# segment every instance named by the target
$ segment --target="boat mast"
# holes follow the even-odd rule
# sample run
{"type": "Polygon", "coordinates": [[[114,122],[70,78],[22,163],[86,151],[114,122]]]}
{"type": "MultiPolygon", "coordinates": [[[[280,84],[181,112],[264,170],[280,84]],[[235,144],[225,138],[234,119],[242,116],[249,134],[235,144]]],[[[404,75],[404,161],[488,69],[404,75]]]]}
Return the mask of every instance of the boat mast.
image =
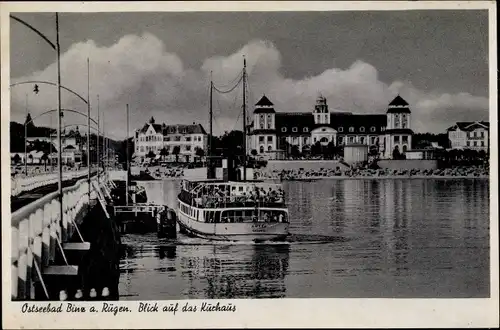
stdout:
{"type": "Polygon", "coordinates": [[[213,126],[213,101],[212,103],[213,95],[213,87],[212,72],[211,70],[210,77],[210,95],[209,114],[209,128],[210,132],[209,145],[208,155],[211,163],[212,151],[212,146],[213,126]]]}
{"type": "Polygon", "coordinates": [[[243,87],[243,180],[246,181],[246,157],[247,159],[246,152],[246,58],[244,58],[243,77],[242,75],[243,87]]]}

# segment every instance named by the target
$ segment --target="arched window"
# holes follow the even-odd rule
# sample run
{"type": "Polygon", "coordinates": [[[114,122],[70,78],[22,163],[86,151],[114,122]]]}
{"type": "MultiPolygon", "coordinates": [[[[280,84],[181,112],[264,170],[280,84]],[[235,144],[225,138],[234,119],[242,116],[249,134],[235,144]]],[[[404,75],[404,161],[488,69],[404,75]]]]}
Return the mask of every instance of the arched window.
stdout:
{"type": "Polygon", "coordinates": [[[360,137],[360,142],[361,144],[365,144],[365,137],[360,137]]]}
{"type": "Polygon", "coordinates": [[[308,127],[304,127],[303,130],[303,132],[308,132],[308,127]]]}
{"type": "Polygon", "coordinates": [[[365,130],[365,129],[362,125],[360,128],[360,132],[364,132],[365,130]]]}
{"type": "Polygon", "coordinates": [[[338,130],[338,132],[343,132],[343,127],[339,127],[338,130]]]}
{"type": "Polygon", "coordinates": [[[268,151],[271,151],[272,150],[272,146],[270,144],[268,147],[268,151]]]}
{"type": "Polygon", "coordinates": [[[264,153],[264,146],[260,146],[259,151],[261,152],[259,153],[264,153]]]}
{"type": "Polygon", "coordinates": [[[297,132],[298,130],[298,128],[297,127],[293,127],[292,130],[292,132],[297,132]]]}
{"type": "Polygon", "coordinates": [[[349,127],[349,132],[354,132],[354,127],[349,127]]]}
{"type": "Polygon", "coordinates": [[[282,132],[286,132],[287,130],[287,128],[286,127],[282,127],[282,132]]]}
{"type": "Polygon", "coordinates": [[[371,132],[375,132],[376,128],[377,127],[372,126],[370,129],[371,132]]]}

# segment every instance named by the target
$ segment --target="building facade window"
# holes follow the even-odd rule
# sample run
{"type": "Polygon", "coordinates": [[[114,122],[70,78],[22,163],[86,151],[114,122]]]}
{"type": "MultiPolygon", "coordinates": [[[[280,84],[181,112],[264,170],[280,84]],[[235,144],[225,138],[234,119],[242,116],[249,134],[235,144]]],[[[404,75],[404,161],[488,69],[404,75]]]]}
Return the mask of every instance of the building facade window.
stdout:
{"type": "Polygon", "coordinates": [[[272,150],[272,146],[270,145],[268,145],[268,151],[271,151],[272,150]]]}
{"type": "Polygon", "coordinates": [[[273,137],[272,136],[268,136],[267,139],[268,142],[272,142],[273,141],[273,137]]]}
{"type": "Polygon", "coordinates": [[[341,145],[342,145],[344,141],[343,142],[343,137],[338,137],[338,144],[341,145]]]}
{"type": "Polygon", "coordinates": [[[365,129],[362,125],[360,128],[360,132],[365,132],[365,129]]]}
{"type": "Polygon", "coordinates": [[[467,141],[467,145],[469,148],[470,145],[470,141],[467,141]]]}
{"type": "Polygon", "coordinates": [[[484,147],[485,145],[484,141],[481,141],[481,147],[484,147]]]}
{"type": "Polygon", "coordinates": [[[402,136],[402,142],[404,143],[408,143],[408,136],[402,136]]]}
{"type": "Polygon", "coordinates": [[[264,129],[264,115],[260,115],[260,128],[263,129],[264,129]]]}
{"type": "Polygon", "coordinates": [[[349,127],[349,132],[354,132],[354,127],[349,127]]]}
{"type": "Polygon", "coordinates": [[[398,136],[394,136],[394,143],[400,143],[400,137],[398,136]]]}
{"type": "Polygon", "coordinates": [[[371,132],[375,132],[376,129],[373,125],[370,129],[371,132]]]}
{"type": "Polygon", "coordinates": [[[286,127],[282,127],[281,131],[284,132],[286,132],[287,131],[286,127]]]}
{"type": "Polygon", "coordinates": [[[349,143],[354,143],[354,137],[350,136],[352,137],[349,137],[349,143]]]}
{"type": "Polygon", "coordinates": [[[298,128],[297,127],[293,127],[292,130],[292,132],[297,132],[298,130],[298,128]]]}
{"type": "Polygon", "coordinates": [[[484,138],[484,131],[481,131],[481,138],[484,138]]]}
{"type": "Polygon", "coordinates": [[[259,136],[259,142],[264,142],[265,138],[264,140],[264,136],[259,136]]]}
{"type": "Polygon", "coordinates": [[[271,115],[267,115],[267,128],[270,129],[271,129],[271,123],[272,125],[271,120],[271,115]]]}
{"type": "Polygon", "coordinates": [[[397,128],[401,127],[400,126],[399,123],[400,125],[399,121],[400,119],[399,114],[396,114],[395,117],[394,127],[397,128]]]}
{"type": "Polygon", "coordinates": [[[365,137],[360,137],[360,142],[361,144],[365,144],[365,137]]]}
{"type": "Polygon", "coordinates": [[[262,153],[264,152],[264,146],[260,146],[259,150],[261,154],[262,153]]]}
{"type": "Polygon", "coordinates": [[[339,132],[343,132],[343,127],[339,127],[338,130],[339,132]]]}
{"type": "Polygon", "coordinates": [[[475,148],[477,145],[477,141],[474,141],[473,144],[475,148]]]}
{"type": "Polygon", "coordinates": [[[303,144],[307,144],[308,143],[308,139],[309,138],[305,137],[303,139],[303,144]]]}
{"type": "Polygon", "coordinates": [[[307,127],[304,127],[303,130],[303,132],[308,132],[309,131],[307,127]]]}

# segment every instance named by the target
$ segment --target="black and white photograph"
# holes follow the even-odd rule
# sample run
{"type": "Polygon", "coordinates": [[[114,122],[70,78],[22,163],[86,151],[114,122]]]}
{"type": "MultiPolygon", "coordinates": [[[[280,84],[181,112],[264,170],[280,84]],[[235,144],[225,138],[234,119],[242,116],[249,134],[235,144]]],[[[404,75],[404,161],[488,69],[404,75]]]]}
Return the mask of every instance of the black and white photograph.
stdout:
{"type": "MultiPolygon", "coordinates": [[[[2,62],[2,171],[3,237],[4,295],[20,318],[42,312],[55,313],[50,317],[84,317],[80,303],[101,302],[95,315],[133,312],[147,326],[173,327],[148,321],[173,315],[206,312],[219,319],[238,312],[245,300],[270,304],[299,298],[303,307],[321,297],[342,305],[345,298],[389,298],[404,301],[436,299],[480,300],[498,306],[498,266],[492,267],[493,259],[498,259],[497,166],[496,69],[496,22],[491,22],[495,8],[490,2],[477,2],[477,7],[425,8],[421,2],[412,9],[373,6],[324,10],[310,10],[304,1],[300,10],[278,5],[279,10],[265,10],[272,2],[240,3],[246,10],[228,10],[222,3],[205,11],[186,2],[186,10],[168,10],[169,6],[122,10],[118,4],[105,10],[65,8],[2,9],[2,62]]],[[[484,321],[498,326],[498,314],[484,321]]],[[[465,319],[453,325],[476,326],[465,319]]],[[[286,311],[276,311],[283,320],[286,311]]]]}

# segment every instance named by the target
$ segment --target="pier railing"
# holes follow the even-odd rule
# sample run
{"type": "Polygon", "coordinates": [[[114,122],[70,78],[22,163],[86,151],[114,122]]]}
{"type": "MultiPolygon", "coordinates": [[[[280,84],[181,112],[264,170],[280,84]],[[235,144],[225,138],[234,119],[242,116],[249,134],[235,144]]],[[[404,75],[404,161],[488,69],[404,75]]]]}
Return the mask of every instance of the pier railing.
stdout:
{"type": "MultiPolygon", "coordinates": [[[[15,178],[11,180],[11,196],[16,196],[25,191],[29,191],[37,188],[56,183],[58,182],[58,173],[52,173],[50,174],[45,174],[37,175],[30,177],[23,177],[15,178]]],[[[69,180],[80,177],[88,173],[88,169],[83,170],[68,172],[63,173],[63,180],[69,180]]]]}
{"type": "MultiPolygon", "coordinates": [[[[62,249],[62,244],[66,242],[74,232],[79,219],[89,204],[90,200],[97,198],[97,192],[92,185],[90,197],[89,194],[87,178],[79,180],[75,185],[63,189],[63,216],[61,224],[60,217],[60,208],[57,190],[15,211],[11,216],[11,261],[12,283],[12,300],[28,300],[34,298],[34,284],[38,277],[49,264],[55,260],[57,249],[62,249]]],[[[108,174],[102,173],[99,179],[101,183],[106,182],[108,174]]],[[[91,180],[96,181],[98,176],[94,175],[91,180]]]]}

